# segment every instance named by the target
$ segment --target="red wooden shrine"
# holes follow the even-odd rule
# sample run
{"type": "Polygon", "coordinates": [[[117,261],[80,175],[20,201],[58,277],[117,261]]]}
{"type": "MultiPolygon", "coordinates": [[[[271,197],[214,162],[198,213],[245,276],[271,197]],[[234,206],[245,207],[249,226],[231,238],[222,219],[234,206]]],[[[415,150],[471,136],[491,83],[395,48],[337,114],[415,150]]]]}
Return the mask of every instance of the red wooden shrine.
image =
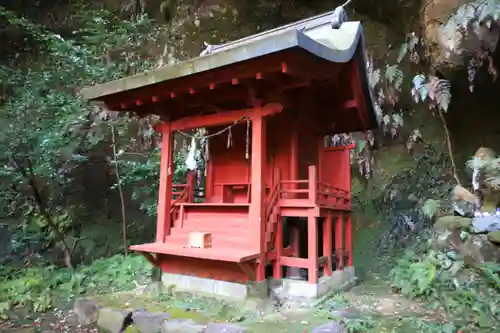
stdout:
{"type": "MultiPolygon", "coordinates": [[[[176,65],[86,89],[83,93],[88,99],[104,101],[109,109],[145,115],[154,113],[160,115],[162,122],[156,129],[162,135],[161,164],[156,238],[152,243],[131,246],[132,250],[143,253],[152,263],[166,272],[237,282],[262,281],[271,275],[278,280],[283,277],[285,267],[307,269],[309,283],[316,283],[320,275],[330,276],[334,270],[353,265],[349,150],[353,147],[325,147],[325,136],[374,128],[376,124],[366,79],[362,37],[355,39],[349,60],[336,62],[314,53],[308,45],[294,45],[266,52],[258,51],[264,37],[257,41],[237,41],[217,52],[176,65]],[[191,173],[186,184],[172,184],[174,135],[179,131],[187,132],[197,128],[205,128],[213,136],[208,139],[204,202],[194,202],[195,182],[191,173]],[[210,233],[212,240],[211,248],[191,248],[187,242],[192,232],[210,233]],[[253,49],[257,56],[248,56],[253,49]],[[295,223],[288,223],[295,216],[295,223]]],[[[290,35],[307,34],[307,29],[285,29],[274,33],[274,46],[290,35]]]]}

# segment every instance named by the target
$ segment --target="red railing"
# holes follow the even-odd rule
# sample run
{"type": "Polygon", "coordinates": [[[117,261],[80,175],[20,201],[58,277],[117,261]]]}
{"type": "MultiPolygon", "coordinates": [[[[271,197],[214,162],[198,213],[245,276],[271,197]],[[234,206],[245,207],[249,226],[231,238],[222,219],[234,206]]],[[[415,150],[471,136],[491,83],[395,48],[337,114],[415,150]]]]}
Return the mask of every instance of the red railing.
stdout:
{"type": "Polygon", "coordinates": [[[194,173],[190,172],[187,176],[187,184],[172,184],[173,191],[175,188],[177,191],[172,193],[172,200],[170,213],[172,217],[172,221],[176,219],[179,213],[181,207],[178,203],[188,202],[192,202],[194,197],[195,184],[196,180],[194,173]]]}
{"type": "Polygon", "coordinates": [[[276,228],[279,216],[279,213],[277,205],[280,195],[280,176],[278,171],[278,178],[275,184],[271,190],[266,200],[265,205],[265,219],[266,223],[265,234],[266,243],[268,248],[272,247],[276,233],[276,228]]]}
{"type": "Polygon", "coordinates": [[[308,171],[308,180],[282,180],[280,183],[281,185],[279,198],[282,205],[299,206],[307,205],[314,206],[318,205],[321,206],[334,207],[344,209],[350,208],[350,197],[349,192],[340,188],[318,181],[316,166],[309,166],[308,171]]]}

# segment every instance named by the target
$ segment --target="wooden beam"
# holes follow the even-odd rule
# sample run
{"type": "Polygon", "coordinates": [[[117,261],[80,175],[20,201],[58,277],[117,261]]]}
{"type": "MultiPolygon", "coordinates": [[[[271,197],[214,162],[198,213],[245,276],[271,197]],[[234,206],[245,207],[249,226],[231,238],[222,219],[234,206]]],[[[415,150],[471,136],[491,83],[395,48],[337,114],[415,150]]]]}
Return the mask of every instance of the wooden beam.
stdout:
{"type": "Polygon", "coordinates": [[[161,151],[160,172],[159,195],[157,211],[157,220],[156,243],[162,243],[165,241],[165,237],[170,233],[171,219],[171,213],[170,215],[172,196],[172,164],[173,156],[172,151],[173,141],[173,137],[170,123],[164,123],[161,129],[163,134],[161,151]]]}
{"type": "Polygon", "coordinates": [[[309,268],[309,260],[305,258],[288,257],[282,256],[280,259],[281,264],[284,266],[296,268],[305,268],[305,269],[309,268]]]}
{"type": "Polygon", "coordinates": [[[245,118],[251,118],[257,114],[257,113],[263,117],[279,113],[283,110],[283,106],[278,103],[271,103],[259,108],[255,108],[232,111],[230,111],[223,113],[196,116],[184,118],[171,123],[171,129],[172,131],[193,129],[203,127],[210,127],[226,125],[242,120],[245,118]]]}

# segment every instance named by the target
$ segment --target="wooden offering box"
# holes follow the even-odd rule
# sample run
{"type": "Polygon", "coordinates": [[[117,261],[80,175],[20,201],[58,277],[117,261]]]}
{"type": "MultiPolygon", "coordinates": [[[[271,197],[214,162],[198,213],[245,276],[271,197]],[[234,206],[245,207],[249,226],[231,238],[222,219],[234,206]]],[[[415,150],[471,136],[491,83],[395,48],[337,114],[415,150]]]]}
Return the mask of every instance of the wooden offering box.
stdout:
{"type": "Polygon", "coordinates": [[[201,232],[190,232],[189,237],[189,247],[192,248],[211,248],[212,246],[212,237],[211,233],[201,232]]]}

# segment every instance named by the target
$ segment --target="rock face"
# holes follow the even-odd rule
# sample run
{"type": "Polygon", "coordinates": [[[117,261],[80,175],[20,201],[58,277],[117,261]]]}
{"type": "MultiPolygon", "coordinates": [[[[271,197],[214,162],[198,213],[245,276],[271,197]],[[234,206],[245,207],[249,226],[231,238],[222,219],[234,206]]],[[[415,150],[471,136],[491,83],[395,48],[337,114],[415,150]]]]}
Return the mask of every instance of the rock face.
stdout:
{"type": "Polygon", "coordinates": [[[76,314],[78,321],[81,325],[91,325],[96,323],[98,319],[99,307],[97,303],[89,299],[83,298],[77,298],[74,304],[74,313],[76,314]]]}
{"type": "Polygon", "coordinates": [[[486,28],[487,24],[478,24],[493,20],[495,13],[498,9],[494,6],[490,6],[486,1],[476,0],[431,0],[425,2],[422,11],[422,21],[424,28],[424,34],[427,42],[434,43],[440,46],[432,51],[432,56],[436,64],[454,64],[459,65],[464,62],[464,56],[469,53],[477,50],[482,46],[494,51],[498,41],[498,31],[495,31],[496,28],[486,28]]]}

